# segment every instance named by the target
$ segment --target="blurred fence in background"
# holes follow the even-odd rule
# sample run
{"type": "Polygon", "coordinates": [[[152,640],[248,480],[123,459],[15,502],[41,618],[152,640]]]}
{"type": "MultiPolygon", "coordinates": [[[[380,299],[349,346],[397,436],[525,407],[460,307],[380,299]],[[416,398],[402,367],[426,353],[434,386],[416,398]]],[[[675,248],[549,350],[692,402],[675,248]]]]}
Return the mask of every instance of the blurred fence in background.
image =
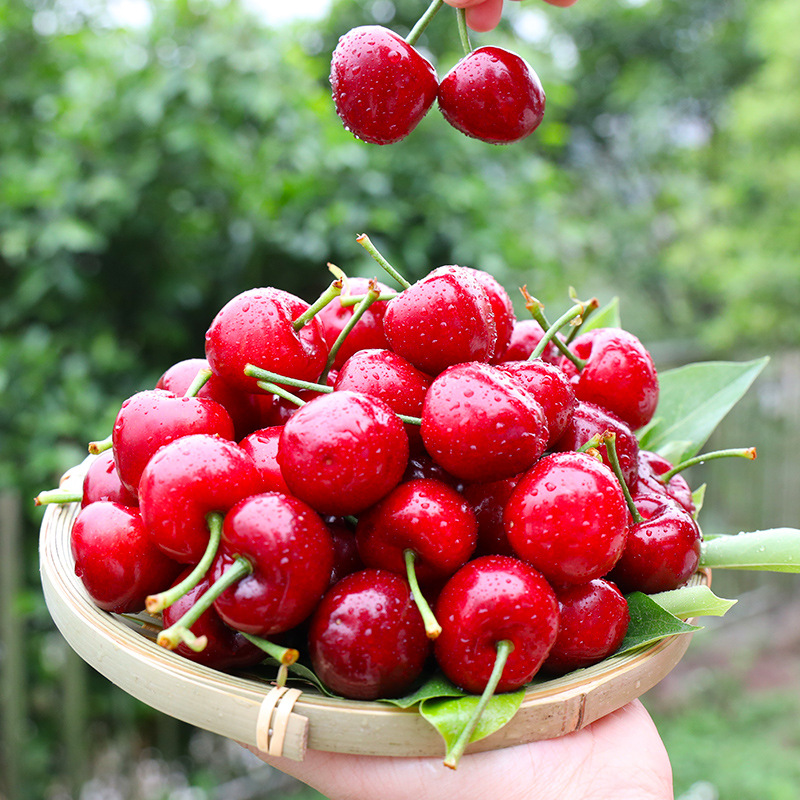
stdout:
{"type": "MultiPolygon", "coordinates": [[[[212,787],[215,780],[239,780],[245,767],[225,751],[226,742],[208,743],[183,724],[151,710],[105,682],[73,653],[50,623],[35,576],[27,575],[22,567],[25,531],[23,504],[31,501],[9,491],[0,496],[0,633],[2,759],[0,763],[0,799],[5,800],[65,800],[78,797],[169,798],[249,797],[237,783],[238,795],[224,795],[212,787]],[[113,751],[128,765],[142,763],[142,754],[158,753],[158,764],[185,762],[190,748],[201,749],[194,760],[203,766],[207,791],[192,794],[186,785],[182,794],[162,775],[162,793],[150,794],[128,782],[124,791],[80,795],[79,787],[97,778],[113,751]],[[217,773],[209,772],[214,764],[216,751],[217,773]]],[[[724,459],[693,468],[688,478],[692,486],[707,483],[706,500],[701,519],[706,531],[726,533],[780,526],[799,527],[800,515],[800,351],[775,356],[755,385],[723,422],[704,450],[757,446],[758,460],[724,459]]],[[[738,572],[723,576],[724,595],[747,593],[777,582],[800,594],[800,577],[738,572]]]]}

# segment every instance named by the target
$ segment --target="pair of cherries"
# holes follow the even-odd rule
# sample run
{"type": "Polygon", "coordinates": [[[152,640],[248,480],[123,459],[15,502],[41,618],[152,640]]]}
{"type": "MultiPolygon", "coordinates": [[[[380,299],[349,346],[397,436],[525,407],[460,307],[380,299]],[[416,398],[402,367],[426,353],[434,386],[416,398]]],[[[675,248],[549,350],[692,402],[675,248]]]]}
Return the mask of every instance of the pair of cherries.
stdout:
{"type": "Polygon", "coordinates": [[[439,81],[434,67],[415,47],[391,30],[377,24],[354,28],[341,37],[332,55],[330,77],[335,108],[345,127],[359,139],[381,145],[399,142],[415,128],[436,101],[445,119],[454,127],[466,135],[492,144],[509,144],[529,136],[540,124],[544,116],[545,96],[540,80],[529,64],[517,54],[497,46],[485,46],[473,50],[463,58],[439,81]]]}

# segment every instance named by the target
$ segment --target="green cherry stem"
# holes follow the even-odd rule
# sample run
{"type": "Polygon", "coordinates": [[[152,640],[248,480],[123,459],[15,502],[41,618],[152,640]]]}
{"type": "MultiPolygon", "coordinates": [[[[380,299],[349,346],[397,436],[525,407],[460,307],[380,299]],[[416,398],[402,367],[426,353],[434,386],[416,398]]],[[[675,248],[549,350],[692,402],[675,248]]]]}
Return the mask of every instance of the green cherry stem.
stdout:
{"type": "MultiPolygon", "coordinates": [[[[582,321],[588,313],[586,309],[593,309],[597,307],[598,301],[594,298],[587,303],[577,303],[560,317],[550,326],[546,329],[542,338],[534,349],[529,357],[531,361],[541,357],[548,343],[554,340],[558,343],[557,334],[562,327],[567,324],[574,321],[582,321]]],[[[576,357],[572,354],[569,359],[574,361],[576,357]]],[[[578,360],[583,365],[585,365],[585,361],[578,360]]],[[[565,344],[563,349],[567,349],[565,344]]]]}
{"type": "Polygon", "coordinates": [[[107,450],[112,448],[112,436],[110,435],[104,439],[90,442],[88,446],[88,452],[93,455],[97,455],[107,450]]]}
{"type": "Polygon", "coordinates": [[[756,447],[750,447],[748,448],[735,448],[709,452],[686,460],[675,466],[670,470],[658,476],[659,479],[666,484],[674,476],[689,467],[702,464],[708,461],[722,458],[735,457],[745,458],[751,460],[755,460],[757,456],[756,447]]]}
{"type": "Polygon", "coordinates": [[[197,586],[207,573],[217,553],[221,537],[223,517],[219,512],[211,512],[206,517],[207,524],[209,531],[209,540],[205,552],[197,564],[187,576],[177,584],[162,592],[147,597],[145,603],[146,610],[152,614],[157,614],[174,603],[197,586]]]}
{"type": "Polygon", "coordinates": [[[495,692],[509,656],[515,650],[512,641],[503,639],[497,642],[496,647],[497,653],[493,669],[486,686],[478,702],[467,723],[460,733],[457,739],[447,753],[444,761],[444,765],[455,770],[471,738],[489,701],[495,692]]]}
{"type": "Polygon", "coordinates": [[[82,492],[78,492],[62,488],[55,488],[57,489],[44,490],[37,495],[34,499],[34,504],[37,506],[52,504],[66,504],[76,502],[81,502],[83,498],[82,492]]]}
{"type": "Polygon", "coordinates": [[[404,288],[409,288],[411,285],[385,258],[374,245],[366,234],[361,234],[356,237],[356,241],[362,246],[385,271],[404,288]]]}
{"type": "Polygon", "coordinates": [[[636,507],[629,489],[624,479],[618,457],[616,446],[616,433],[606,432],[603,437],[609,462],[621,488],[627,505],[635,523],[638,524],[644,521],[644,519],[636,507]]]}
{"type": "MultiPolygon", "coordinates": [[[[344,307],[355,306],[367,296],[363,294],[359,294],[357,295],[340,296],[340,304],[344,307]]],[[[375,301],[388,301],[394,299],[399,293],[394,291],[390,291],[388,292],[384,292],[378,295],[375,301]]]]}
{"type": "Polygon", "coordinates": [[[445,0],[433,0],[427,9],[415,24],[407,36],[405,40],[408,44],[413,46],[416,42],[427,26],[442,6],[445,0]]]}
{"type": "Polygon", "coordinates": [[[299,653],[296,649],[284,647],[273,642],[267,639],[249,634],[243,632],[243,636],[253,644],[261,649],[268,655],[275,659],[283,666],[289,666],[297,662],[299,658],[299,653]]]}
{"type": "MultiPolygon", "coordinates": [[[[563,355],[573,362],[579,371],[585,367],[586,362],[576,356],[556,334],[564,324],[581,316],[585,311],[584,304],[577,304],[558,319],[557,323],[551,325],[544,312],[542,303],[527,292],[527,288],[523,286],[521,291],[525,300],[525,307],[542,328],[546,335],[551,332],[551,337],[548,341],[553,341],[563,355]]],[[[588,305],[598,302],[593,299],[588,305]]],[[[542,353],[547,343],[546,341],[542,347],[542,353]]]]}
{"type": "Polygon", "coordinates": [[[204,368],[199,370],[196,376],[185,392],[184,397],[196,397],[199,392],[212,376],[212,372],[209,368],[204,368]]]}
{"type": "Polygon", "coordinates": [[[465,56],[470,54],[473,48],[470,40],[468,28],[466,22],[466,10],[463,8],[457,8],[456,11],[459,36],[465,56]]]}
{"type": "Polygon", "coordinates": [[[208,643],[205,636],[197,637],[191,633],[190,628],[225,590],[239,580],[252,572],[252,566],[246,558],[239,556],[233,562],[213,584],[208,588],[188,611],[169,627],[161,631],[157,638],[157,644],[168,649],[174,649],[182,642],[196,652],[202,651],[208,643]]]}
{"type": "Polygon", "coordinates": [[[415,565],[416,555],[412,549],[409,548],[404,550],[404,559],[406,568],[406,572],[412,595],[422,617],[428,638],[432,640],[437,638],[441,633],[442,629],[427,601],[424,597],[420,589],[417,579],[415,565]]]}
{"type": "MultiPolygon", "coordinates": [[[[593,312],[599,308],[599,301],[594,299],[587,304],[585,312],[572,328],[564,340],[568,346],[580,332],[586,321],[593,312]]],[[[578,298],[574,288],[570,287],[569,295],[572,300],[577,303],[581,302],[578,298]]]]}
{"type": "Polygon", "coordinates": [[[244,372],[248,377],[255,377],[258,381],[270,384],[279,384],[295,388],[324,393],[329,393],[333,391],[333,387],[323,383],[318,383],[291,378],[256,366],[248,363],[245,367],[244,372]]]}
{"type": "Polygon", "coordinates": [[[271,382],[265,381],[258,381],[257,386],[264,391],[278,396],[300,407],[306,404],[305,400],[283,388],[271,382]]]}
{"type": "Polygon", "coordinates": [[[343,283],[341,278],[337,277],[310,307],[293,321],[294,330],[298,331],[308,323],[317,313],[334,299],[340,295],[343,283]]]}

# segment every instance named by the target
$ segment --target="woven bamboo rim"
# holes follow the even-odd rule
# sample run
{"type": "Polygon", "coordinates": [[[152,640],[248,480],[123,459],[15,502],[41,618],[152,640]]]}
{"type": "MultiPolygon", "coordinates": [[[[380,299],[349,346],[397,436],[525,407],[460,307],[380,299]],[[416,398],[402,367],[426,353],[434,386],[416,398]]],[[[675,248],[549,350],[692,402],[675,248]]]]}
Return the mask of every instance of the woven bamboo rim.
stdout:
{"type": "MultiPolygon", "coordinates": [[[[80,657],[117,686],[153,708],[195,726],[255,747],[267,753],[301,761],[307,748],[352,754],[406,756],[444,756],[444,745],[437,731],[414,709],[401,709],[385,703],[346,700],[327,697],[313,690],[282,689],[251,676],[222,673],[186,659],[155,644],[151,631],[125,618],[102,611],[92,602],[75,573],[68,538],[80,505],[50,505],[45,512],[40,531],[40,570],[45,600],[57,628],[80,657]]],[[[579,729],[639,697],[665,677],[681,659],[689,645],[691,633],[667,638],[640,650],[562,677],[531,685],[516,716],[500,730],[470,746],[466,752],[477,752],[557,737],[579,729]]],[[[86,461],[66,474],[61,484],[72,488],[82,480],[86,461]]],[[[693,581],[708,582],[710,575],[700,572],[693,581]]]]}

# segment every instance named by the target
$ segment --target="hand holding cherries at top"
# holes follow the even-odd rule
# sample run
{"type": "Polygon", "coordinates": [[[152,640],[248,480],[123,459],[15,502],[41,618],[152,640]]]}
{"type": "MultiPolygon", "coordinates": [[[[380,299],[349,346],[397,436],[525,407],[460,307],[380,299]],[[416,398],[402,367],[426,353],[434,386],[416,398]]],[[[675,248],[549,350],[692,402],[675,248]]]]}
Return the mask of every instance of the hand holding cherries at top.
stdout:
{"type": "MultiPolygon", "coordinates": [[[[455,8],[462,8],[466,10],[466,22],[471,29],[480,32],[486,32],[494,29],[500,21],[503,7],[503,0],[444,0],[447,4],[455,8]]],[[[543,0],[551,5],[562,7],[567,7],[575,4],[578,0],[543,0]]]]}

